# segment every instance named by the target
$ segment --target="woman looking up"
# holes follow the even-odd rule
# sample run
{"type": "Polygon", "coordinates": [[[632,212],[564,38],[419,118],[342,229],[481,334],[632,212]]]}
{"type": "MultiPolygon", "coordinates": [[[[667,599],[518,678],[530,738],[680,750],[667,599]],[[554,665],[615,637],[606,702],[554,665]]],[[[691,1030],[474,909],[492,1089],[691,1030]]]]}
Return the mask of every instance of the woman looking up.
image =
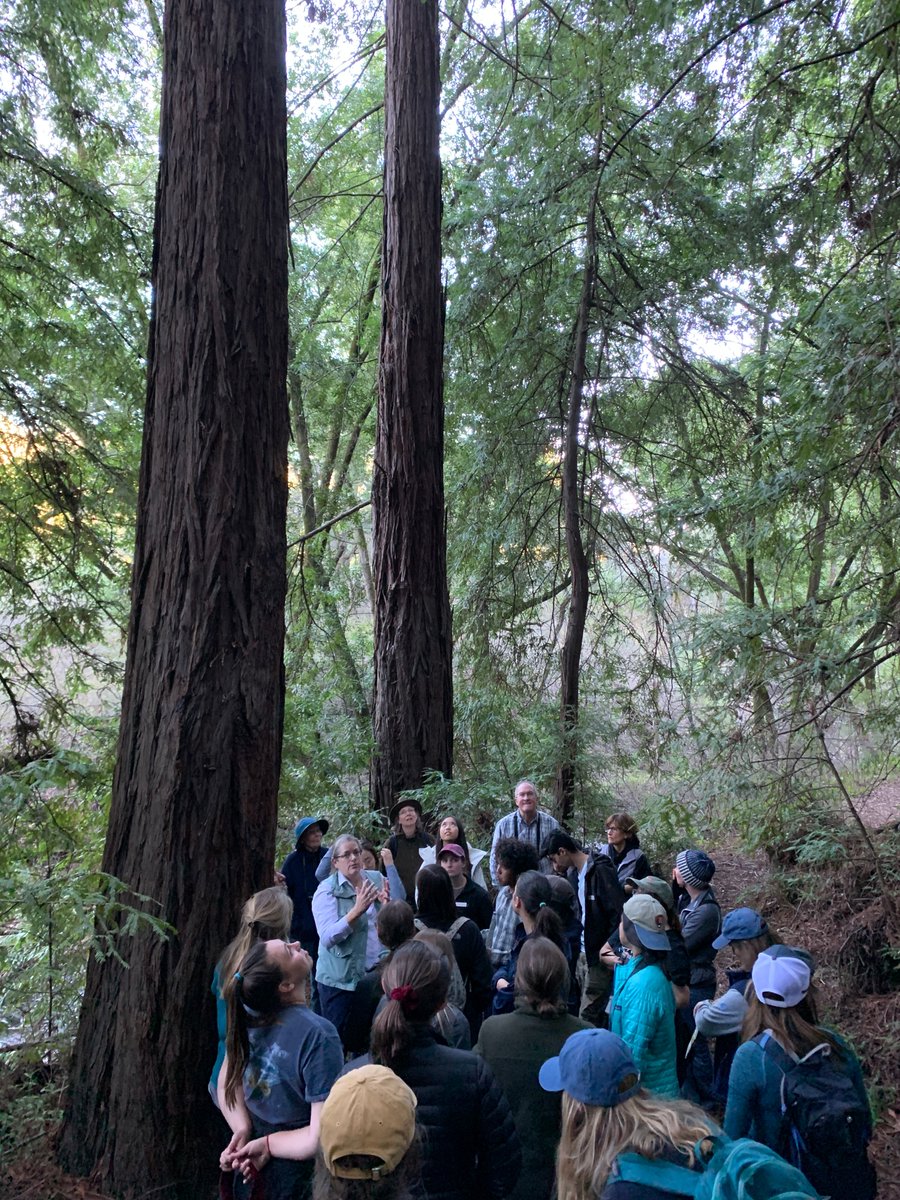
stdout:
{"type": "Polygon", "coordinates": [[[442,848],[449,844],[460,846],[465,853],[466,873],[473,883],[487,891],[487,885],[483,871],[483,863],[487,855],[486,851],[478,849],[468,842],[462,822],[456,816],[448,815],[442,819],[438,827],[438,835],[434,847],[420,849],[420,855],[423,865],[429,865],[438,861],[442,848]]]}
{"type": "Polygon", "coordinates": [[[291,923],[293,908],[290,897],[282,886],[268,888],[256,893],[244,904],[238,933],[225,949],[214,971],[211,990],[216,1000],[218,1039],[218,1052],[208,1087],[214,1103],[219,1104],[217,1091],[220,1071],[226,1054],[227,1018],[227,1006],[223,992],[222,982],[230,979],[254,943],[261,940],[287,940],[291,923]]]}
{"type": "Polygon", "coordinates": [[[320,1109],[343,1065],[342,1047],[333,1026],[304,1005],[312,957],[296,943],[271,940],[254,944],[224,986],[228,1012],[227,1054],[219,1082],[220,1107],[234,1134],[219,1161],[223,1170],[239,1169],[249,1177],[252,1167],[263,1173],[266,1200],[295,1200],[305,1194],[312,1176],[312,1163],[318,1144],[318,1126],[320,1109]]]}
{"type": "Polygon", "coordinates": [[[378,938],[375,918],[381,906],[388,898],[383,877],[377,872],[363,870],[361,844],[354,835],[345,834],[337,838],[332,849],[332,874],[318,887],[313,900],[313,910],[320,939],[320,949],[316,977],[322,1013],[331,1021],[341,1036],[352,1004],[353,993],[368,968],[373,967],[384,951],[378,938]]]}

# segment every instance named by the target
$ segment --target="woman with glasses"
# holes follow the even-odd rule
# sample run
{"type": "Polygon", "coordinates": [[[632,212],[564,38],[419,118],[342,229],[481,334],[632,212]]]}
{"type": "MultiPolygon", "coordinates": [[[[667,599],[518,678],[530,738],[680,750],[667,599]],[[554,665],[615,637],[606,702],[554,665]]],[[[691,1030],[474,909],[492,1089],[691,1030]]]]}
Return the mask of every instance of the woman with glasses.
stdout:
{"type": "Polygon", "coordinates": [[[380,908],[388,899],[384,878],[378,872],[364,870],[361,843],[354,835],[344,834],[336,840],[332,849],[332,874],[317,888],[312,906],[320,943],[316,977],[322,1014],[333,1023],[342,1037],[356,987],[368,969],[375,964],[385,951],[378,939],[375,918],[380,908]]]}
{"type": "Polygon", "coordinates": [[[607,819],[605,826],[607,841],[600,848],[600,852],[609,856],[615,866],[620,883],[629,895],[634,891],[632,880],[638,880],[652,874],[652,868],[644,852],[640,847],[637,822],[628,813],[614,813],[607,819]]]}

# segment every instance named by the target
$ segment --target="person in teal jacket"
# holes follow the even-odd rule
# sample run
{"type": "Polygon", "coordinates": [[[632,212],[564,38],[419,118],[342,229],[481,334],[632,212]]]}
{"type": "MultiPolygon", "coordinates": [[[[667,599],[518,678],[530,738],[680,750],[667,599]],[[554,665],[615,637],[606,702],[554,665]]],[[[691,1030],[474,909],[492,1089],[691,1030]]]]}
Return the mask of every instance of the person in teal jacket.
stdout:
{"type": "Polygon", "coordinates": [[[622,948],[622,962],[616,967],[610,1017],[610,1030],[625,1042],[638,1068],[643,1086],[661,1096],[677,1098],[679,1090],[676,1067],[675,1002],[672,986],[664,970],[664,964],[669,950],[668,921],[665,908],[649,895],[636,895],[626,902],[619,931],[622,948]]]}

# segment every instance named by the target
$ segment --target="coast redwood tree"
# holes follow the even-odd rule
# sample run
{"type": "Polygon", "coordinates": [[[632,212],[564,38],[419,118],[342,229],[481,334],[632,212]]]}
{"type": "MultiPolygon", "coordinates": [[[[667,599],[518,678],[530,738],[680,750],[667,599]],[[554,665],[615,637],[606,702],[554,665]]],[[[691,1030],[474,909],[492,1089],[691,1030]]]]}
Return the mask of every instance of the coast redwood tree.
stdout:
{"type": "Polygon", "coordinates": [[[375,594],[375,653],[373,801],[378,809],[388,809],[397,790],[420,786],[426,769],[450,773],[452,766],[451,619],[447,584],[443,467],[443,300],[441,282],[441,172],[439,152],[439,53],[438,12],[435,0],[386,0],[386,46],[384,206],[382,273],[382,320],[378,389],[378,414],[372,490],[375,594]]]}
{"type": "Polygon", "coordinates": [[[287,327],[287,247],[285,25],[283,0],[169,0],[165,11],[161,154],[154,239],[154,295],[131,613],[117,763],[103,869],[126,882],[128,902],[163,916],[177,931],[167,942],[145,934],[120,943],[129,968],[113,958],[91,958],[59,1154],[67,1170],[97,1176],[104,1190],[122,1198],[206,1196],[223,1140],[205,1089],[215,1050],[215,1021],[209,987],[214,960],[234,931],[237,906],[254,890],[271,882],[283,712],[283,622],[288,419],[286,393],[287,327]]]}

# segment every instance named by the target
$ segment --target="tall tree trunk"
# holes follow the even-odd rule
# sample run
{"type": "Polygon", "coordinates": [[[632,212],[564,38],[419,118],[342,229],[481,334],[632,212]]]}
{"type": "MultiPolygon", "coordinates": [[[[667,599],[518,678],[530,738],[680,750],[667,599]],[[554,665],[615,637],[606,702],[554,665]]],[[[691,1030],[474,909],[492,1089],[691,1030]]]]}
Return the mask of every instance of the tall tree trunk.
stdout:
{"type": "MultiPolygon", "coordinates": [[[[599,182],[592,193],[587,216],[586,245],[581,297],[576,322],[572,367],[565,420],[562,480],[562,500],[568,562],[572,582],[565,634],[561,655],[560,717],[562,742],[555,786],[555,813],[561,822],[571,817],[574,803],[575,775],[578,735],[580,662],[589,600],[588,564],[582,537],[579,431],[581,427],[590,317],[596,281],[597,262],[596,245],[596,214],[599,182]]],[[[595,166],[599,151],[599,138],[595,150],[595,166]]]]}
{"type": "Polygon", "coordinates": [[[104,1189],[119,1197],[197,1198],[214,1177],[222,1136],[205,1090],[215,1051],[215,1017],[209,986],[214,961],[234,931],[239,905],[255,890],[271,882],[282,730],[287,454],[287,247],[285,23],[283,0],[169,0],[165,11],[161,157],[154,242],[154,298],[131,611],[118,755],[103,869],[125,881],[127,901],[165,917],[177,930],[167,942],[143,934],[121,944],[129,969],[112,957],[91,959],[59,1150],[65,1168],[83,1174],[97,1172],[104,1189]]]}
{"type": "Polygon", "coordinates": [[[387,809],[398,790],[420,785],[427,768],[449,773],[452,765],[451,619],[447,584],[443,471],[443,302],[440,274],[441,169],[439,155],[439,42],[436,0],[388,0],[386,14],[386,76],[382,325],[379,368],[378,413],[373,482],[373,565],[376,595],[373,798],[375,808],[387,809]]]}

